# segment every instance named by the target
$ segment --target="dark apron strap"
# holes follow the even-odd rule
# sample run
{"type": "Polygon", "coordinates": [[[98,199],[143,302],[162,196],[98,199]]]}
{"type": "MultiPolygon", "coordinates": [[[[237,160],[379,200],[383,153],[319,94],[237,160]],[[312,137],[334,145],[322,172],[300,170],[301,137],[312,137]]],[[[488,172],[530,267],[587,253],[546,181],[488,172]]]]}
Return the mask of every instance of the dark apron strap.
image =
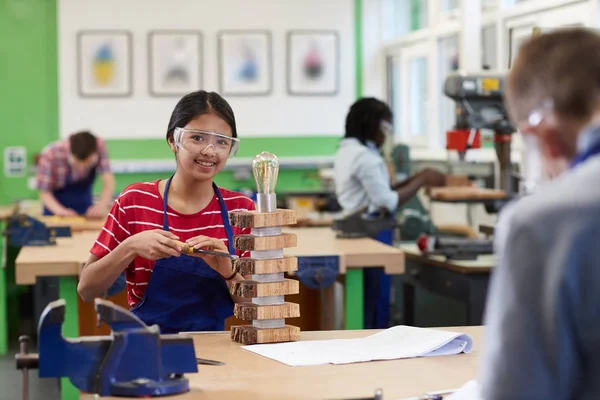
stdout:
{"type": "MultiPolygon", "coordinates": [[[[221,193],[217,186],[213,181],[212,185],[215,192],[218,198],[221,212],[222,219],[227,236],[228,242],[227,246],[230,254],[234,255],[236,253],[233,244],[233,230],[229,220],[228,211],[221,193]]],[[[163,194],[163,230],[169,231],[169,226],[167,216],[168,192],[173,175],[167,180],[163,194]]]]}
{"type": "Polygon", "coordinates": [[[226,206],[221,193],[216,184],[213,181],[213,186],[214,190],[217,195],[220,205],[221,211],[221,215],[227,236],[229,253],[233,255],[236,253],[233,242],[233,230],[229,218],[228,214],[228,210],[226,206]]]}
{"type": "Polygon", "coordinates": [[[167,181],[164,189],[163,196],[163,230],[168,231],[169,227],[167,215],[168,199],[168,193],[171,181],[173,177],[172,175],[167,181]]]}

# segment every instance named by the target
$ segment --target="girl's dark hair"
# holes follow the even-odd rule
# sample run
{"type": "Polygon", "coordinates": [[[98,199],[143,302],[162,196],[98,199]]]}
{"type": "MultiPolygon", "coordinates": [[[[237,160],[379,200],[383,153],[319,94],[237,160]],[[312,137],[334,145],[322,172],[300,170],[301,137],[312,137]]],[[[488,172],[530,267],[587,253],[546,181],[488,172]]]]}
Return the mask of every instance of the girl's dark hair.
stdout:
{"type": "Polygon", "coordinates": [[[183,127],[196,117],[206,114],[214,114],[223,119],[231,128],[233,137],[237,139],[237,133],[235,117],[232,108],[226,100],[218,94],[214,92],[207,92],[203,90],[199,90],[186,95],[178,102],[173,111],[169,122],[166,137],[167,141],[173,137],[175,128],[179,127],[183,127]]]}
{"type": "Polygon", "coordinates": [[[380,124],[382,120],[392,120],[392,111],[386,103],[374,98],[361,98],[351,106],[346,118],[345,133],[345,138],[356,138],[364,145],[366,145],[366,141],[374,138],[380,130],[380,124]]]}

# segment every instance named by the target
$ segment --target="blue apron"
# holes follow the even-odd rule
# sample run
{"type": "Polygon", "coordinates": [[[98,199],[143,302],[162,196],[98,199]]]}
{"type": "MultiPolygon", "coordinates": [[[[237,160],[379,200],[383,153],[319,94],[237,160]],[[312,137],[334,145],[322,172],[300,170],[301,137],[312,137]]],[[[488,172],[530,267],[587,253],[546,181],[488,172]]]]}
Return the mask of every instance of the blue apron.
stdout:
{"type": "MultiPolygon", "coordinates": [[[[93,186],[96,176],[96,170],[97,166],[92,167],[89,173],[83,180],[77,181],[73,181],[71,177],[71,166],[67,163],[67,181],[65,187],[53,191],[52,193],[58,202],[67,208],[73,209],[75,211],[80,215],[84,215],[89,207],[93,205],[93,193],[92,195],[93,186]]],[[[44,206],[43,215],[54,215],[51,211],[44,206]]]]}
{"type": "MultiPolygon", "coordinates": [[[[385,273],[384,268],[363,268],[363,274],[364,296],[364,329],[385,329],[389,328],[390,318],[391,277],[385,273]]],[[[393,246],[394,229],[381,231],[374,239],[388,245],[393,246]]]]}
{"type": "MultiPolygon", "coordinates": [[[[202,259],[186,255],[157,260],[143,298],[131,311],[149,325],[158,324],[162,334],[195,331],[224,331],[224,320],[233,314],[234,303],[227,287],[226,282],[220,274],[213,269],[202,259]]],[[[233,245],[233,231],[229,221],[227,209],[218,187],[213,183],[213,188],[219,200],[221,211],[221,215],[228,239],[228,247],[230,254],[236,254],[233,245]]],[[[163,213],[164,217],[163,230],[168,231],[169,227],[167,215],[168,193],[172,176],[166,183],[163,196],[163,213]]]]}

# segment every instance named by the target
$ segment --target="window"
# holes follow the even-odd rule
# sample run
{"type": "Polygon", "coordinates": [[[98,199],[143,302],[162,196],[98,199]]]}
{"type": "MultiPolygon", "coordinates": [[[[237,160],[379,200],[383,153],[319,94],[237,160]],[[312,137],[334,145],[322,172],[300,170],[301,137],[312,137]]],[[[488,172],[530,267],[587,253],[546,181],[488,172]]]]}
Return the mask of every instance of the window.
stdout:
{"type": "Polygon", "coordinates": [[[392,110],[394,119],[393,123],[394,129],[394,136],[397,137],[399,132],[400,125],[403,118],[401,94],[401,60],[400,56],[389,56],[387,61],[388,77],[388,101],[392,110]]]}
{"type": "Polygon", "coordinates": [[[402,36],[410,32],[411,28],[411,6],[410,1],[404,0],[384,0],[383,3],[382,16],[385,24],[384,35],[386,39],[391,39],[402,36]]]}
{"type": "Polygon", "coordinates": [[[440,128],[441,142],[445,147],[446,132],[454,127],[455,121],[455,102],[444,95],[443,90],[445,79],[453,72],[459,70],[459,39],[458,35],[453,35],[439,40],[438,44],[439,58],[440,94],[439,98],[440,102],[440,128]]]}
{"type": "Polygon", "coordinates": [[[409,134],[410,138],[421,137],[425,137],[428,130],[428,76],[427,65],[428,61],[426,57],[417,57],[409,60],[408,65],[408,69],[409,75],[407,83],[409,87],[408,95],[409,113],[409,134]]]}
{"type": "Polygon", "coordinates": [[[460,0],[442,0],[441,3],[441,9],[442,13],[447,14],[452,12],[460,7],[460,0]]]}
{"type": "Polygon", "coordinates": [[[497,54],[496,27],[495,25],[490,25],[482,28],[482,67],[488,66],[492,70],[498,69],[497,54]]]}

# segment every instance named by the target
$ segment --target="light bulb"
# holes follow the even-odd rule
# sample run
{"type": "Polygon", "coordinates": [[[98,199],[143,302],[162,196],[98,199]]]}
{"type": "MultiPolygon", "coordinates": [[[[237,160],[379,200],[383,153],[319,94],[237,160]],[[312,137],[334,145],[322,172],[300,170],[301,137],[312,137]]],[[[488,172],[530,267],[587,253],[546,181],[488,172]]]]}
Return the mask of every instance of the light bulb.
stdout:
{"type": "Polygon", "coordinates": [[[279,160],[274,154],[267,152],[262,152],[255,156],[252,161],[252,169],[257,188],[257,196],[258,210],[261,212],[270,212],[276,210],[275,188],[277,183],[279,168],[279,160]]]}

